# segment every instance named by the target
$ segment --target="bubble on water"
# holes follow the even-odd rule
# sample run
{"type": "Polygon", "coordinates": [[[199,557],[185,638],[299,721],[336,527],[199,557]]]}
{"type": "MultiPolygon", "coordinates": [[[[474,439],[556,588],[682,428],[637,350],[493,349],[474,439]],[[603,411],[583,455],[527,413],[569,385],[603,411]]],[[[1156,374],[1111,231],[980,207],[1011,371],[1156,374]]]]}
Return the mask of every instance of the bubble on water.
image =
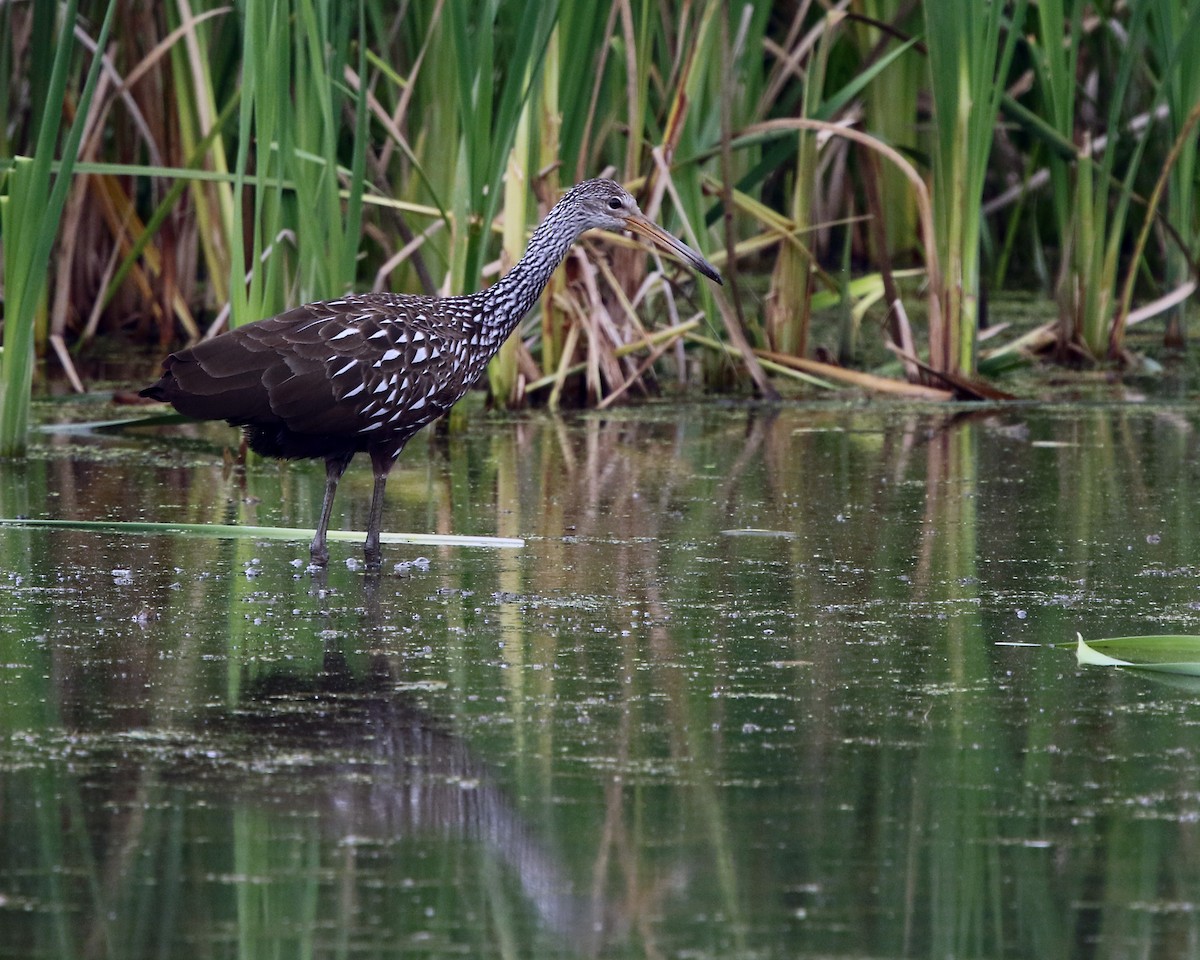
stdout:
{"type": "Polygon", "coordinates": [[[429,570],[432,561],[425,557],[418,557],[411,560],[398,562],[394,565],[393,574],[399,577],[405,577],[409,576],[414,572],[425,572],[429,570]]]}

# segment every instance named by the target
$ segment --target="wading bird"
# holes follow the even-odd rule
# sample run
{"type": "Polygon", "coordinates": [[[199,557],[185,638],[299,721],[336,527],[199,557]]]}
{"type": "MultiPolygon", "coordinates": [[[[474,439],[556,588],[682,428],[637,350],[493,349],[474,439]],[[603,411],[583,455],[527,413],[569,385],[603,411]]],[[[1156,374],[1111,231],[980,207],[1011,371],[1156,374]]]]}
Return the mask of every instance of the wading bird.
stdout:
{"type": "Polygon", "coordinates": [[[443,298],[385,293],[353,295],[305,305],[235,329],[166,357],[163,377],[140,394],[173,405],[182,415],[199,419],[222,420],[243,428],[249,448],[267,457],[325,459],[326,483],[319,523],[310,547],[312,562],[323,566],[329,561],[326,536],[338,481],[355,454],[364,451],[372,459],[374,486],[364,550],[368,568],[380,567],[380,533],[386,480],[404,445],[421,429],[450,409],[470,388],[540,294],[573,242],[589,229],[630,230],[659,243],[718,284],[721,276],[703,257],[644,216],[633,197],[613,180],[591,179],[574,186],[559,200],[533,234],[522,258],[507,275],[481,293],[443,298]]]}

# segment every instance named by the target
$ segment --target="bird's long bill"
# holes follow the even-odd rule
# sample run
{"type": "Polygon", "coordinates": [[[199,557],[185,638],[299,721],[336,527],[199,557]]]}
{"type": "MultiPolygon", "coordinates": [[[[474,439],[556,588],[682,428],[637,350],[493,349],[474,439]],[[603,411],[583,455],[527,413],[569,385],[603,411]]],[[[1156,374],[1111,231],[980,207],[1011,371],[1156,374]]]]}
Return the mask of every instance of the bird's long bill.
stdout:
{"type": "Polygon", "coordinates": [[[697,252],[647,218],[638,214],[631,214],[626,219],[625,225],[630,230],[644,236],[676,254],[682,260],[691,265],[702,274],[719,284],[724,284],[718,271],[697,252]]]}

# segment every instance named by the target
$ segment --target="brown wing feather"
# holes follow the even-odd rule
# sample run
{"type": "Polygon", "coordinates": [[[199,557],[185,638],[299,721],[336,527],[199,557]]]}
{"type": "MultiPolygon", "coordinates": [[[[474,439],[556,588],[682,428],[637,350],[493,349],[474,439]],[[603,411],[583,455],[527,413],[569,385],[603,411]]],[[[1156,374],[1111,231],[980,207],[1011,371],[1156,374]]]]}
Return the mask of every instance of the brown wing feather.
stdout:
{"type": "Polygon", "coordinates": [[[381,293],[306,305],[240,328],[168,357],[163,378],[142,394],[172,403],[182,414],[203,419],[224,419],[234,424],[310,435],[361,436],[361,447],[401,434],[406,438],[445,411],[471,384],[463,378],[468,347],[462,328],[462,310],[470,310],[464,297],[440,301],[436,311],[428,300],[381,293]]]}

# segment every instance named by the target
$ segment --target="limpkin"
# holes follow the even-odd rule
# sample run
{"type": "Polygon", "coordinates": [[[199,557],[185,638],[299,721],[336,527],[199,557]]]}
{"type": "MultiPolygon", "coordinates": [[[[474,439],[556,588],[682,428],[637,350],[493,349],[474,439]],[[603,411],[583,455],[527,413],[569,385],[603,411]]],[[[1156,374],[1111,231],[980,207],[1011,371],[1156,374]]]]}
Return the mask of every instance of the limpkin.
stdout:
{"type": "Polygon", "coordinates": [[[313,563],[324,566],[328,560],[326,535],[338,482],[356,452],[371,456],[374,484],[364,551],[368,568],[377,568],[381,563],[380,534],[386,478],[406,443],[425,426],[443,414],[466,393],[538,297],[573,242],[589,229],[631,230],[660,243],[719,284],[720,274],[696,252],[644,216],[633,197],[613,180],[591,179],[576,185],[563,196],[535,231],[522,258],[507,275],[486,290],[471,295],[440,298],[385,293],[352,295],[297,307],[279,315],[242,326],[165,358],[163,377],[140,395],[172,404],[181,414],[198,419],[222,419],[243,428],[248,446],[265,457],[325,459],[326,483],[319,523],[309,549],[313,563]]]}

